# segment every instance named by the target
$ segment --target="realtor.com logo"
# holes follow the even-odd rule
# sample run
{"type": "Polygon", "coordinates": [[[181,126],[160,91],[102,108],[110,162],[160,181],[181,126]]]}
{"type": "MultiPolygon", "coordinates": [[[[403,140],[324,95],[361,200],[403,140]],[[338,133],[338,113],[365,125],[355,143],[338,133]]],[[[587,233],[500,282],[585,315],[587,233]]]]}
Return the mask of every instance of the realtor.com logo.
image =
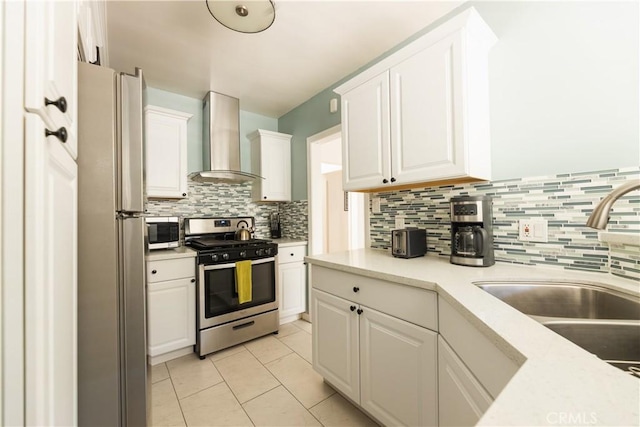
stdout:
{"type": "Polygon", "coordinates": [[[593,425],[597,424],[597,417],[595,412],[588,413],[586,412],[551,412],[547,414],[546,420],[549,424],[556,425],[593,425]]]}

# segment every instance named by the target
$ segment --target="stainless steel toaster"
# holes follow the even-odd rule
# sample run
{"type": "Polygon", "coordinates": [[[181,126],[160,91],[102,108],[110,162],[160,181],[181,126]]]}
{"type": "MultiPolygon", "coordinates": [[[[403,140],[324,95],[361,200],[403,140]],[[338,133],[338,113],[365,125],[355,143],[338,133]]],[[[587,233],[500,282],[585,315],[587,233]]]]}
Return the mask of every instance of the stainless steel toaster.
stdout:
{"type": "Polygon", "coordinates": [[[392,233],[392,254],[394,257],[409,258],[424,256],[427,252],[426,241],[426,230],[415,227],[406,227],[408,228],[393,230],[392,233]]]}

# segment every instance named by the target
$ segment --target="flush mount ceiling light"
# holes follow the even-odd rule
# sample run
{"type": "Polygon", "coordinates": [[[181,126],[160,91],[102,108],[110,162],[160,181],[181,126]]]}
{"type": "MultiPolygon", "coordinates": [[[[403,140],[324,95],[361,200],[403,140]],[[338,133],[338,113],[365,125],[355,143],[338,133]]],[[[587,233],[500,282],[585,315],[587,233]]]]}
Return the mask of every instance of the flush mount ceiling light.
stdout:
{"type": "Polygon", "coordinates": [[[239,0],[235,1],[225,0],[206,0],[207,7],[210,13],[219,23],[232,30],[244,33],[257,33],[265,30],[271,26],[275,19],[275,9],[272,0],[239,0]]]}

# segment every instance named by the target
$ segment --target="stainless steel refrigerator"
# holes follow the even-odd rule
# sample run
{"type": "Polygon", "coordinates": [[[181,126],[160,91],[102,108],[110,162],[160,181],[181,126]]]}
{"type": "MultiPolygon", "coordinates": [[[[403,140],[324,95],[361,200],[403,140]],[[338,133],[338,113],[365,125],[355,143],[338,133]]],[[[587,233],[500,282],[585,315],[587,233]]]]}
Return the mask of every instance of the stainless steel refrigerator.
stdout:
{"type": "Polygon", "coordinates": [[[145,87],[141,71],[136,69],[136,76],[119,73],[107,68],[83,63],[78,63],[78,237],[78,421],[81,426],[146,426],[149,389],[147,385],[145,275],[146,228],[141,214],[144,208],[144,161],[143,112],[145,87]]]}

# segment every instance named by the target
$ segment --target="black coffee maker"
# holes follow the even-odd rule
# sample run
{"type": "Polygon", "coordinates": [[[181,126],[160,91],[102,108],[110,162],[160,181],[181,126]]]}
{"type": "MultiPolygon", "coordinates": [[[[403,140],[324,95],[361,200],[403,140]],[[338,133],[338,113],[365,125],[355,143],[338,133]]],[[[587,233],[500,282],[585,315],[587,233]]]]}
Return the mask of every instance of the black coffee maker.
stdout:
{"type": "Polygon", "coordinates": [[[461,196],[450,199],[451,219],[451,253],[450,262],[454,264],[485,267],[495,264],[493,246],[492,219],[492,199],[488,196],[461,196]]]}
{"type": "Polygon", "coordinates": [[[282,236],[282,231],[280,219],[280,216],[278,212],[274,212],[269,215],[270,230],[270,237],[273,239],[281,238],[282,236]]]}

